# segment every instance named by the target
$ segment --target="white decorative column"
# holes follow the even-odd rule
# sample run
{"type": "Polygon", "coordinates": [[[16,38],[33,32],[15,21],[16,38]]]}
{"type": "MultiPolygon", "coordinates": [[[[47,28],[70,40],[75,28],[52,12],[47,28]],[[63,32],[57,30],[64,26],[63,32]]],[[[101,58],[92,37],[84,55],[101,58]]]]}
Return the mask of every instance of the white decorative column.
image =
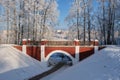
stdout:
{"type": "Polygon", "coordinates": [[[27,54],[26,47],[26,45],[23,45],[22,48],[22,52],[26,54],[27,54]]]}
{"type": "Polygon", "coordinates": [[[27,40],[25,39],[22,40],[22,46],[23,44],[22,48],[22,52],[26,54],[27,54],[26,48],[27,42],[27,40]]]}
{"type": "Polygon", "coordinates": [[[80,50],[80,45],[79,47],[80,43],[79,40],[74,40],[75,46],[75,61],[76,63],[79,62],[80,58],[79,60],[80,50]]]}
{"type": "Polygon", "coordinates": [[[94,46],[94,53],[97,53],[98,51],[98,46],[94,46]]]}
{"type": "Polygon", "coordinates": [[[45,60],[45,45],[41,45],[41,62],[44,62],[45,60]]]}
{"type": "Polygon", "coordinates": [[[80,46],[75,46],[75,56],[76,62],[79,62],[80,58],[79,60],[80,53],[79,48],[80,50],[80,46]]]}
{"type": "Polygon", "coordinates": [[[44,62],[45,60],[45,46],[47,42],[47,40],[46,39],[42,39],[41,42],[41,62],[44,62]]]}

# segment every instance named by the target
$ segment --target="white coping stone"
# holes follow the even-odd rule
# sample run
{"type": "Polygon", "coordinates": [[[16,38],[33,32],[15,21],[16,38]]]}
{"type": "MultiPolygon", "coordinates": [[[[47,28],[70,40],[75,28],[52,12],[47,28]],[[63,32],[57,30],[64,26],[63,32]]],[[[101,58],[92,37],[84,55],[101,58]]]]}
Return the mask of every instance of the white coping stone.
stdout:
{"type": "Polygon", "coordinates": [[[78,39],[74,39],[74,41],[80,41],[78,39]]]}
{"type": "Polygon", "coordinates": [[[22,41],[27,41],[27,39],[22,39],[22,41]]]}

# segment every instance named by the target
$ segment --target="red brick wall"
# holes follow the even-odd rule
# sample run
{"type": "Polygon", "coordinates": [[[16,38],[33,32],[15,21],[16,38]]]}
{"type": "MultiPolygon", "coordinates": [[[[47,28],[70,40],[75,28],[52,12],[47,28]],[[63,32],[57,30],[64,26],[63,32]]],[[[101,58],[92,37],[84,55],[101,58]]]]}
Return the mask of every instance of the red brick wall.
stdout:
{"type": "Polygon", "coordinates": [[[94,47],[80,47],[80,54],[79,58],[80,56],[80,61],[88,57],[94,53],[94,47]]]}
{"type": "Polygon", "coordinates": [[[16,45],[17,46],[12,46],[15,48],[21,51],[22,51],[22,46],[16,45]]]}
{"type": "MultiPolygon", "coordinates": [[[[57,50],[61,50],[67,52],[68,54],[69,52],[71,56],[75,57],[75,47],[62,47],[58,46],[60,47],[45,47],[45,57],[50,53],[53,51],[57,50]]],[[[38,60],[41,60],[41,54],[40,56],[41,51],[40,47],[36,46],[27,46],[26,49],[26,53],[30,56],[38,60]]],[[[94,53],[94,47],[80,47],[80,57],[79,55],[80,61],[88,57],[94,53]]],[[[22,51],[22,46],[14,46],[16,49],[17,47],[17,49],[22,51]]],[[[101,46],[103,47],[99,47],[99,51],[100,50],[104,48],[106,47],[101,46]]]]}
{"type": "Polygon", "coordinates": [[[40,52],[40,47],[34,46],[27,46],[26,51],[28,55],[40,61],[41,60],[40,57],[41,59],[40,54],[41,50],[40,52]]]}
{"type": "Polygon", "coordinates": [[[70,53],[71,56],[75,57],[75,47],[45,47],[45,57],[50,53],[53,51],[58,50],[60,50],[70,53]]]}
{"type": "Polygon", "coordinates": [[[26,53],[30,56],[32,56],[33,50],[32,46],[27,46],[26,49],[26,53]]]}

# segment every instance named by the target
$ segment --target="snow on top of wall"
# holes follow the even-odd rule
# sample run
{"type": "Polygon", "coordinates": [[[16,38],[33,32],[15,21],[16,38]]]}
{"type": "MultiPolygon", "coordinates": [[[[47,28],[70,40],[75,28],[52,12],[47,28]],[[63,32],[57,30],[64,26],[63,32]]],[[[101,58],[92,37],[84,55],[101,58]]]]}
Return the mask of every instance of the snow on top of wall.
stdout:
{"type": "Polygon", "coordinates": [[[42,64],[38,61],[21,52],[14,48],[10,46],[0,45],[0,80],[24,80],[36,75],[41,73],[47,70],[48,69],[44,66],[42,66],[42,64]]]}
{"type": "Polygon", "coordinates": [[[119,75],[120,71],[120,47],[114,46],[108,46],[108,47],[102,50],[90,57],[84,60],[78,64],[77,64],[74,66],[67,69],[61,73],[51,79],[52,80],[120,80],[120,73],[119,75]]]}

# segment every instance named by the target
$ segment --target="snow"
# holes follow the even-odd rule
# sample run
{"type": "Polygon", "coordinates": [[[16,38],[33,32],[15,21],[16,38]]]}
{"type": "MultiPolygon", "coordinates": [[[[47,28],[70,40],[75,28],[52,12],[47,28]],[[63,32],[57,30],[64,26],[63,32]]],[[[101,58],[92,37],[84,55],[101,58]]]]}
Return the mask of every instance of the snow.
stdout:
{"type": "Polygon", "coordinates": [[[67,65],[64,66],[55,72],[50,74],[50,75],[47,76],[39,80],[50,80],[51,79],[55,76],[61,73],[63,73],[61,72],[68,68],[70,67],[67,65]]]}
{"type": "Polygon", "coordinates": [[[23,39],[22,41],[27,41],[27,39],[23,39]]]}
{"type": "MultiPolygon", "coordinates": [[[[84,60],[77,64],[72,66],[73,67],[63,67],[57,71],[41,79],[42,80],[120,80],[120,46],[108,46],[108,47],[100,51],[98,51],[93,55],[84,60]]],[[[49,68],[47,67],[45,62],[42,63],[32,58],[16,49],[10,46],[6,45],[0,45],[0,80],[26,80],[31,77],[41,73],[51,68],[49,68]]]]}
{"type": "Polygon", "coordinates": [[[120,47],[116,46],[108,46],[108,47],[100,51],[99,51],[93,55],[77,64],[72,67],[69,68],[65,70],[59,74],[55,76],[51,79],[49,80],[120,80],[120,47]]]}
{"type": "Polygon", "coordinates": [[[16,49],[9,45],[10,46],[6,45],[0,45],[0,80],[26,80],[31,77],[41,73],[48,70],[48,69],[45,65],[45,63],[41,63],[38,61],[32,58],[16,49]]]}

